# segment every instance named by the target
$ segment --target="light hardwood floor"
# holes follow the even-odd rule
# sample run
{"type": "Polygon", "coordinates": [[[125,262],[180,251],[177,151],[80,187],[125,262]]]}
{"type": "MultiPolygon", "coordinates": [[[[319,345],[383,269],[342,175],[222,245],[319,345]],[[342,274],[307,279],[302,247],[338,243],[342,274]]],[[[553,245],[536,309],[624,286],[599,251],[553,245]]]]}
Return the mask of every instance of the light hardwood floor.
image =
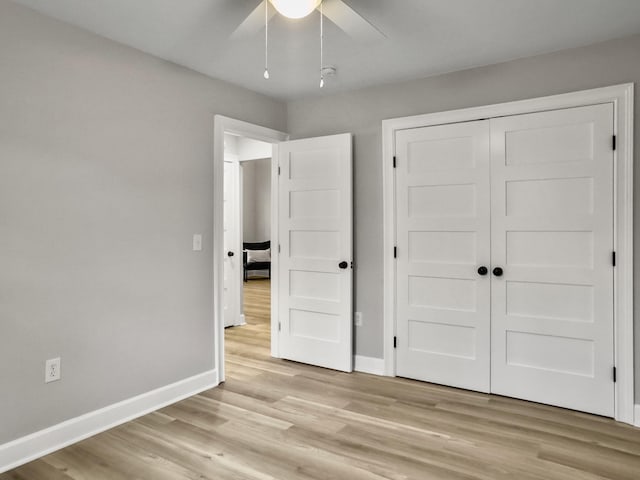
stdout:
{"type": "Polygon", "coordinates": [[[248,326],[227,329],[227,380],[226,384],[126,424],[0,476],[0,480],[17,479],[40,480],[202,479],[267,480],[311,479],[324,480],[424,479],[469,480],[474,479],[553,480],[640,479],[640,430],[607,419],[556,408],[401,379],[376,377],[364,374],[345,374],[269,358],[269,280],[250,280],[245,293],[248,326]]]}

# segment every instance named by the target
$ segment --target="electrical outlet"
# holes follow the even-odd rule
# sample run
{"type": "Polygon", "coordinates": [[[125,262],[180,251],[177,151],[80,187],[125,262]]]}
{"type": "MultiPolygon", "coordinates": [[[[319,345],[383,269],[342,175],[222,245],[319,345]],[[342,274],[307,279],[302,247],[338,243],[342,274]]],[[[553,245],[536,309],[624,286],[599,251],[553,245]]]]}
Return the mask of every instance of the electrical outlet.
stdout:
{"type": "Polygon", "coordinates": [[[355,326],[359,327],[362,326],[363,322],[362,312],[355,312],[354,322],[355,326]]]}
{"type": "Polygon", "coordinates": [[[61,370],[60,368],[61,362],[60,358],[53,358],[55,359],[50,359],[45,362],[45,383],[48,383],[60,380],[61,376],[61,370]]]}

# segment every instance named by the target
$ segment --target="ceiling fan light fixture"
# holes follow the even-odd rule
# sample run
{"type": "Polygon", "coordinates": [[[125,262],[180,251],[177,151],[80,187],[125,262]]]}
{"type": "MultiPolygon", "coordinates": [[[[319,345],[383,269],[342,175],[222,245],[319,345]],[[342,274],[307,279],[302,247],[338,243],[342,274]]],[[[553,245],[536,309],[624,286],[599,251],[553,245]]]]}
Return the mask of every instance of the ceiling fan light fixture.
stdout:
{"type": "Polygon", "coordinates": [[[269,0],[278,12],[282,15],[291,19],[298,19],[306,17],[316,9],[320,4],[322,0],[269,0]]]}

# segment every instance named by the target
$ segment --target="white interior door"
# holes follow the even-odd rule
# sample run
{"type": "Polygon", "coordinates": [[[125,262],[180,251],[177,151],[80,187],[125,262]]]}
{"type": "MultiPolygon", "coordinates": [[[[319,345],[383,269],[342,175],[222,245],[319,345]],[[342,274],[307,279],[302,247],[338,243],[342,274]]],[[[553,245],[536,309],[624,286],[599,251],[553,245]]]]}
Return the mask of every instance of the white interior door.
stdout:
{"type": "Polygon", "coordinates": [[[490,383],[490,278],[488,271],[490,264],[490,170],[489,121],[463,123],[401,131],[396,135],[397,280],[396,375],[464,388],[488,392],[490,383]]]}
{"type": "Polygon", "coordinates": [[[281,250],[279,264],[279,300],[280,356],[287,359],[343,371],[352,371],[352,142],[350,133],[332,136],[284,142],[279,145],[279,238],[281,250]]]}
{"type": "Polygon", "coordinates": [[[493,267],[503,268],[502,276],[492,275],[492,392],[608,416],[614,415],[613,352],[613,147],[613,104],[585,107],[501,118],[491,120],[492,146],[492,249],[493,267]]]}
{"type": "Polygon", "coordinates": [[[224,291],[223,295],[224,303],[223,315],[225,327],[241,324],[239,307],[240,303],[241,274],[242,262],[241,264],[242,252],[238,251],[239,233],[239,194],[238,190],[239,182],[239,163],[235,161],[224,160],[224,211],[223,215],[224,229],[224,291]]]}

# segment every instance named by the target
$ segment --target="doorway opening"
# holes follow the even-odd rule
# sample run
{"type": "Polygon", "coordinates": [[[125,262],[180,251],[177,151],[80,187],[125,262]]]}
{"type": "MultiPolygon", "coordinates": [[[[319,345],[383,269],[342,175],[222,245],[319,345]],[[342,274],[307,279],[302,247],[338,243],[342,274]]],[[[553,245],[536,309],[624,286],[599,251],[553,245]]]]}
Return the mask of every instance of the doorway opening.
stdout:
{"type": "Polygon", "coordinates": [[[225,132],[224,141],[224,245],[225,252],[224,273],[224,317],[225,337],[229,351],[257,358],[269,356],[271,334],[271,246],[272,240],[271,179],[273,144],[244,136],[225,132]]]}
{"type": "MultiPolygon", "coordinates": [[[[239,234],[229,234],[225,246],[225,230],[238,232],[241,226],[225,225],[227,219],[238,219],[237,215],[225,215],[225,195],[235,199],[226,210],[235,210],[240,203],[239,188],[225,193],[224,182],[225,168],[230,177],[241,178],[240,161],[231,157],[226,162],[224,146],[225,133],[267,143],[272,146],[270,209],[271,213],[270,260],[267,270],[270,280],[270,356],[348,372],[353,370],[352,297],[352,137],[350,133],[288,141],[287,134],[222,116],[215,116],[214,155],[213,303],[215,338],[215,363],[219,383],[225,381],[225,316],[232,319],[228,324],[242,324],[239,305],[244,277],[244,266],[242,260],[243,242],[239,234]]],[[[254,268],[247,271],[247,282],[254,274],[254,268]]],[[[252,245],[248,250],[261,250],[252,245]]]]}
{"type": "MultiPolygon", "coordinates": [[[[244,281],[243,263],[242,226],[240,222],[241,192],[240,180],[242,175],[238,153],[233,151],[233,144],[225,153],[225,138],[242,138],[247,144],[246,151],[258,145],[251,142],[263,142],[262,148],[271,150],[270,154],[261,153],[262,157],[277,158],[277,149],[280,142],[288,140],[288,134],[278,131],[222,116],[216,115],[214,121],[214,234],[213,242],[214,300],[214,325],[216,340],[214,360],[218,374],[218,382],[225,382],[225,325],[245,325],[243,298],[244,281]],[[231,191],[225,192],[225,176],[232,178],[231,191]],[[231,201],[225,203],[225,195],[229,196],[231,201]],[[227,225],[229,219],[237,224],[227,225]]],[[[266,332],[270,332],[270,354],[278,358],[278,341],[277,330],[270,325],[277,307],[278,290],[277,279],[278,252],[274,249],[271,253],[271,279],[267,296],[268,302],[261,302],[262,309],[268,312],[268,326],[263,327],[266,332]]],[[[270,203],[270,225],[277,225],[277,195],[272,195],[270,203]]],[[[271,183],[270,191],[277,189],[277,169],[271,161],[271,171],[269,175],[271,183]]],[[[278,228],[272,228],[270,243],[277,245],[278,228]]]]}

